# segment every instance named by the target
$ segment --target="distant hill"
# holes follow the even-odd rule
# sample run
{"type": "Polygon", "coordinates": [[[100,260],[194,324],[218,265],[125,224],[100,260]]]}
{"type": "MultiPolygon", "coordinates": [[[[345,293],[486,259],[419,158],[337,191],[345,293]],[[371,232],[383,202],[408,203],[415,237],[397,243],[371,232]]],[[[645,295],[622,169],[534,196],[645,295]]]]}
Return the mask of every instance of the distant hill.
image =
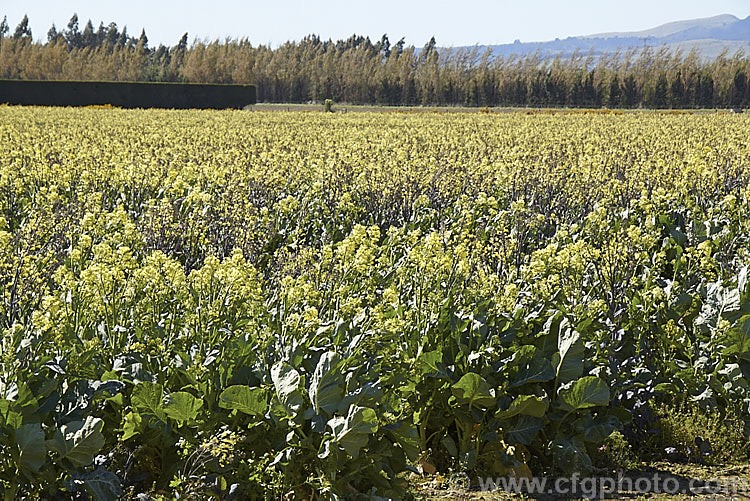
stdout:
{"type": "Polygon", "coordinates": [[[725,14],[707,18],[672,22],[647,30],[635,32],[622,32],[602,33],[584,36],[571,37],[543,42],[516,42],[512,44],[478,46],[479,50],[491,49],[493,54],[498,56],[522,55],[537,52],[543,57],[568,56],[577,51],[584,54],[591,52],[595,55],[601,55],[631,48],[640,48],[646,46],[657,48],[665,46],[671,50],[681,50],[686,54],[695,48],[703,58],[714,58],[726,49],[731,56],[741,49],[750,56],[750,16],[742,20],[732,15],[725,14]]]}

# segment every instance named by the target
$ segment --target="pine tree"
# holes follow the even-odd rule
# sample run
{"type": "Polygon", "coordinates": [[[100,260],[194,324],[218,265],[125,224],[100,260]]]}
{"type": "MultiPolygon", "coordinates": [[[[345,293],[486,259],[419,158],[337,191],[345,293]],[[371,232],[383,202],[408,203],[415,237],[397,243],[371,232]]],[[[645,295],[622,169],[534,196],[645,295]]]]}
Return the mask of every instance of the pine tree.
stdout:
{"type": "Polygon", "coordinates": [[[96,36],[94,30],[93,25],[90,19],[89,19],[83,31],[82,36],[82,47],[96,47],[96,36]]]}
{"type": "Polygon", "coordinates": [[[127,26],[124,26],[119,38],[117,42],[117,46],[122,49],[122,48],[126,47],[129,43],[129,37],[127,33],[127,26]]]}
{"type": "Polygon", "coordinates": [[[138,46],[147,51],[148,49],[148,39],[145,32],[145,29],[142,29],[142,32],[138,40],[137,45],[138,46]]]}
{"type": "Polygon", "coordinates": [[[612,77],[609,88],[608,101],[608,106],[613,108],[620,105],[621,90],[618,75],[616,74],[612,77]]]}
{"type": "Polygon", "coordinates": [[[104,43],[107,31],[107,28],[105,28],[104,23],[100,21],[100,24],[96,32],[96,44],[98,48],[100,46],[104,43]]]}
{"type": "Polygon", "coordinates": [[[624,106],[629,108],[634,107],[637,103],[637,97],[638,89],[637,85],[636,80],[633,74],[628,74],[625,78],[623,84],[623,93],[622,97],[624,106]]]}
{"type": "Polygon", "coordinates": [[[386,60],[391,54],[390,42],[388,38],[387,34],[383,34],[380,41],[376,44],[376,48],[380,54],[381,52],[386,60]]]}
{"type": "Polygon", "coordinates": [[[733,81],[733,94],[732,105],[735,107],[747,106],[747,100],[748,86],[747,77],[744,71],[740,69],[735,74],[733,81]]]}
{"type": "Polygon", "coordinates": [[[667,106],[668,102],[668,82],[665,73],[661,72],[658,77],[654,88],[653,95],[650,104],[652,106],[655,108],[663,108],[667,106]]]}
{"type": "Polygon", "coordinates": [[[119,32],[116,23],[112,22],[108,26],[106,33],[104,37],[104,44],[112,48],[117,44],[119,37],[119,32]]]}
{"type": "Polygon", "coordinates": [[[4,38],[5,36],[9,31],[9,26],[7,20],[7,16],[4,16],[2,23],[0,23],[0,39],[4,38]]]}
{"type": "Polygon", "coordinates": [[[24,15],[23,19],[16,28],[13,35],[13,39],[20,40],[32,40],[32,32],[29,26],[29,20],[27,15],[24,15]]]}
{"type": "Polygon", "coordinates": [[[48,44],[52,44],[56,43],[61,36],[58,32],[54,23],[53,23],[50,29],[48,30],[47,35],[47,40],[48,44]]]}
{"type": "Polygon", "coordinates": [[[183,34],[175,49],[179,52],[183,52],[187,49],[188,45],[188,34],[187,32],[183,34]]]}
{"type": "Polygon", "coordinates": [[[81,35],[79,31],[78,17],[75,12],[68,23],[67,28],[63,35],[67,42],[70,48],[81,48],[81,35]]]}
{"type": "Polygon", "coordinates": [[[405,45],[405,38],[403,36],[394,46],[395,50],[391,52],[395,54],[397,58],[401,56],[403,54],[405,45]]]}
{"type": "Polygon", "coordinates": [[[425,61],[432,55],[432,53],[436,51],[436,41],[434,36],[432,36],[428,43],[425,45],[420,54],[420,60],[425,61]]]}
{"type": "Polygon", "coordinates": [[[670,107],[682,108],[687,105],[686,90],[682,79],[682,75],[680,71],[678,71],[675,76],[670,87],[670,107]]]}

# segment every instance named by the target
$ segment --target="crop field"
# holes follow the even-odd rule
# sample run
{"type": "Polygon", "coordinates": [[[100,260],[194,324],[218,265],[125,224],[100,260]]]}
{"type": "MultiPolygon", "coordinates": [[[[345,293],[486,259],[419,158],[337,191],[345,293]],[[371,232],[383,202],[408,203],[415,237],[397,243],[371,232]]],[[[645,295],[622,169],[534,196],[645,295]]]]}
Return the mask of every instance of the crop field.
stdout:
{"type": "Polygon", "coordinates": [[[3,498],[130,499],[145,493],[153,499],[399,499],[416,496],[413,478],[556,476],[608,471],[661,461],[727,464],[747,461],[750,430],[750,115],[641,113],[345,113],[22,108],[0,106],[0,487],[3,498]]]}

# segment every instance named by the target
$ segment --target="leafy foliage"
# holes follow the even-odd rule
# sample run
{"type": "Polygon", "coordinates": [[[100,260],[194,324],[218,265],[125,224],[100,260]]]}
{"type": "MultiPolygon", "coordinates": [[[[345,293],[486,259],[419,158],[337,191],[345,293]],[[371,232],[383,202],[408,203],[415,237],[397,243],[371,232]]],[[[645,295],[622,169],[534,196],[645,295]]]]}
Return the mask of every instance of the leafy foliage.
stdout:
{"type": "Polygon", "coordinates": [[[342,498],[404,496],[403,473],[430,463],[443,472],[460,469],[494,476],[570,472],[591,468],[601,446],[628,451],[614,436],[636,445],[659,429],[658,406],[682,401],[746,430],[750,425],[750,330],[748,165],[747,118],[727,115],[510,115],[290,114],[0,108],[0,135],[7,144],[0,156],[0,483],[4,497],[53,496],[116,499],[119,495],[158,491],[182,496],[252,498],[319,495],[342,498]]]}

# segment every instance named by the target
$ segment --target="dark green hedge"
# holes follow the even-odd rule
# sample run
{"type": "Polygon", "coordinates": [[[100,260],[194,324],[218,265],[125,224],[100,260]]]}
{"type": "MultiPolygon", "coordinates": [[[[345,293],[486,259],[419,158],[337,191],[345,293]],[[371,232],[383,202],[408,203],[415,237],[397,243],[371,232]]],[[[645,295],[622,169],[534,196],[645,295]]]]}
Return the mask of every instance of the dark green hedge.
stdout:
{"type": "Polygon", "coordinates": [[[19,105],[64,106],[111,105],[124,108],[173,108],[177,109],[200,108],[222,109],[227,108],[240,108],[256,102],[256,87],[252,85],[193,84],[171,83],[113,82],[0,80],[0,103],[19,105]]]}

